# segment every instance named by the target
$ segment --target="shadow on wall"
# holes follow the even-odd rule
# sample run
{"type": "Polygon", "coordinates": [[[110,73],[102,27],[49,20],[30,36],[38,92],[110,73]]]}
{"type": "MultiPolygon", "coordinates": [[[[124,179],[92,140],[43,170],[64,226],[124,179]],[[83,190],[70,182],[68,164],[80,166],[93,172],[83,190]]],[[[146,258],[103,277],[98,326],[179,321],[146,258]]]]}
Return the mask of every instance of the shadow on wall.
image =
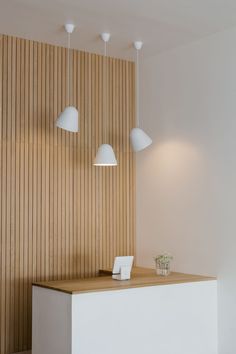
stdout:
{"type": "Polygon", "coordinates": [[[143,214],[142,223],[147,224],[149,219],[150,225],[156,224],[158,217],[162,225],[166,222],[167,225],[174,224],[178,221],[176,226],[183,222],[186,229],[186,217],[191,218],[192,216],[189,210],[198,210],[202,208],[202,197],[209,189],[210,181],[208,181],[207,172],[208,167],[204,153],[196,146],[187,142],[174,140],[154,144],[151,148],[146,150],[144,154],[140,154],[138,158],[137,188],[138,192],[138,210],[143,210],[143,214]],[[149,210],[148,216],[144,211],[149,210]]]}
{"type": "Polygon", "coordinates": [[[162,191],[165,191],[166,195],[175,192],[179,194],[180,192],[185,193],[190,188],[194,188],[196,182],[198,185],[203,182],[204,177],[206,177],[206,172],[207,166],[203,151],[199,147],[188,142],[176,140],[168,140],[170,141],[158,142],[148,149],[145,152],[140,158],[140,162],[142,167],[142,174],[146,180],[157,181],[162,191]]]}
{"type": "Polygon", "coordinates": [[[137,189],[137,199],[138,259],[139,264],[147,266],[153,265],[153,256],[158,253],[169,252],[174,256],[173,266],[177,270],[185,272],[199,272],[203,274],[214,274],[213,267],[204,268],[208,260],[208,250],[211,249],[213,256],[216,251],[215,238],[217,234],[215,219],[215,207],[218,202],[215,190],[217,186],[212,176],[212,161],[208,158],[207,151],[186,141],[176,140],[158,142],[138,156],[137,189]]]}

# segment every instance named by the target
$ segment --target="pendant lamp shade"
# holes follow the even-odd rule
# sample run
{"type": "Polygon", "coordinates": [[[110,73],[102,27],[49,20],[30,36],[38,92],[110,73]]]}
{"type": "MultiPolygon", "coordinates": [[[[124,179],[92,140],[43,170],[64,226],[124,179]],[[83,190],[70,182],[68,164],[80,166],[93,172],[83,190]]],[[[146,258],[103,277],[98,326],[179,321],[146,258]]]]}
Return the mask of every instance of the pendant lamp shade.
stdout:
{"type": "Polygon", "coordinates": [[[143,43],[140,41],[135,41],[134,43],[134,47],[136,50],[137,57],[136,58],[136,105],[137,127],[133,128],[130,133],[130,139],[132,147],[135,152],[138,152],[146,148],[150,145],[152,144],[152,139],[140,128],[139,127],[139,79],[139,57],[138,53],[142,48],[143,43]]]}
{"type": "MultiPolygon", "coordinates": [[[[79,132],[79,113],[77,109],[75,107],[71,106],[67,106],[64,110],[65,111],[61,112],[56,121],[56,125],[57,127],[70,132],[79,132]]],[[[70,100],[70,36],[71,34],[74,30],[75,26],[72,24],[66,24],[65,27],[65,31],[66,31],[68,35],[68,39],[67,60],[67,98],[69,102],[70,100]]]]}
{"type": "Polygon", "coordinates": [[[78,111],[75,107],[71,106],[69,106],[64,109],[64,110],[59,116],[56,121],[56,126],[59,128],[72,132],[78,132],[79,130],[79,115],[78,111]]]}
{"type": "MultiPolygon", "coordinates": [[[[99,167],[108,166],[117,166],[117,161],[112,146],[109,144],[101,144],[98,149],[97,152],[96,156],[94,160],[94,166],[101,166],[99,167]]],[[[105,59],[105,63],[107,63],[106,56],[106,43],[108,42],[110,38],[110,34],[108,33],[103,33],[102,32],[101,37],[105,45],[104,49],[105,49],[104,53],[105,59]]],[[[107,86],[106,88],[106,94],[103,95],[104,103],[104,107],[106,107],[107,91],[107,86]]],[[[107,109],[104,109],[104,110],[103,114],[106,119],[105,126],[107,123],[107,109]]],[[[107,128],[106,130],[105,139],[108,140],[107,132],[107,128]]],[[[104,71],[106,75],[107,73],[107,66],[104,71]]],[[[104,80],[106,83],[106,76],[104,80]]]]}
{"type": "Polygon", "coordinates": [[[117,165],[117,161],[113,150],[112,146],[108,144],[103,144],[99,146],[94,162],[94,165],[97,166],[115,166],[117,165]]]}
{"type": "Polygon", "coordinates": [[[134,128],[131,130],[130,137],[130,138],[133,150],[136,152],[140,151],[152,144],[152,140],[142,129],[138,128],[134,128]]]}

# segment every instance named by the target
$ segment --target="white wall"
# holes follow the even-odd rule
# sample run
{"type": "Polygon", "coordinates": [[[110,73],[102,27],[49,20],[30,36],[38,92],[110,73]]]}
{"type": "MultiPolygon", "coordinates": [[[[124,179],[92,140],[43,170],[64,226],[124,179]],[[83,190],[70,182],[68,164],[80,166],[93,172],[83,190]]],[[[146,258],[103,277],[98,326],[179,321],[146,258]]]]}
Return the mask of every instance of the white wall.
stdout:
{"type": "Polygon", "coordinates": [[[154,142],[152,147],[138,154],[137,163],[137,256],[139,265],[153,266],[152,256],[166,250],[174,255],[173,268],[178,271],[217,275],[219,280],[219,336],[220,354],[236,354],[236,348],[236,182],[236,29],[214,35],[193,43],[145,60],[141,68],[141,116],[143,120],[143,126],[152,137],[154,142]]]}

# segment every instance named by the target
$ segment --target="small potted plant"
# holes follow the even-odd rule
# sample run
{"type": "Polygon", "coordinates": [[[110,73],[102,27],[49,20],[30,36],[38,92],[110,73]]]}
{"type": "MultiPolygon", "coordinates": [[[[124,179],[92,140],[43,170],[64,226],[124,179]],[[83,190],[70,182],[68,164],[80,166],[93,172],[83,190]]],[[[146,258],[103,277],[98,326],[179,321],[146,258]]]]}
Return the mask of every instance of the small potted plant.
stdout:
{"type": "Polygon", "coordinates": [[[170,254],[164,253],[166,254],[162,254],[155,257],[154,258],[156,266],[156,273],[159,275],[166,276],[170,274],[170,263],[173,258],[170,254]]]}

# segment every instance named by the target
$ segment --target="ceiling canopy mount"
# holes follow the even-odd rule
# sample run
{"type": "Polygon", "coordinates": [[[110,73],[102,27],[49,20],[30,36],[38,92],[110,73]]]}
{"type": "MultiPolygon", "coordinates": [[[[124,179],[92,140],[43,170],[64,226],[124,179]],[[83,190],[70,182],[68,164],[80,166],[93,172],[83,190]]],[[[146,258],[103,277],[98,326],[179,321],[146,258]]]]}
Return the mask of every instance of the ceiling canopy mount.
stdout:
{"type": "Polygon", "coordinates": [[[68,34],[72,34],[74,32],[75,26],[75,25],[71,23],[68,23],[64,25],[65,30],[68,34]]]}
{"type": "Polygon", "coordinates": [[[143,45],[143,42],[141,41],[134,41],[133,45],[136,50],[141,50],[143,45]]]}

